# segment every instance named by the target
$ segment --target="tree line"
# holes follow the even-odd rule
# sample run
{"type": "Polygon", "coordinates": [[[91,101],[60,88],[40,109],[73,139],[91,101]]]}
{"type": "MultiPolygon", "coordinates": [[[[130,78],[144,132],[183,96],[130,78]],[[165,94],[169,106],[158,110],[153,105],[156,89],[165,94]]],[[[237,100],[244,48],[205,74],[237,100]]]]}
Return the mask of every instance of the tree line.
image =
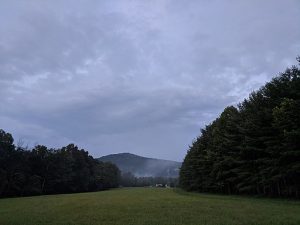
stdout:
{"type": "MultiPolygon", "coordinates": [[[[240,103],[237,107],[232,106],[226,107],[218,118],[201,130],[201,135],[191,144],[183,163],[180,172],[180,184],[182,188],[191,191],[208,192],[230,194],[246,194],[279,197],[287,197],[300,198],[300,71],[298,66],[292,66],[266,84],[257,91],[250,94],[249,98],[240,103]]],[[[300,63],[300,57],[296,58],[300,63]]]]}
{"type": "Polygon", "coordinates": [[[139,177],[133,176],[135,175],[130,172],[124,172],[126,173],[122,173],[121,178],[120,185],[124,187],[145,187],[156,186],[156,184],[161,184],[164,186],[166,185],[170,187],[174,187],[178,186],[178,178],[168,177],[139,177]]]}
{"type": "Polygon", "coordinates": [[[90,156],[88,152],[83,149],[79,149],[76,145],[70,144],[59,149],[50,149],[42,145],[38,145],[30,150],[14,145],[14,140],[12,135],[0,129],[0,197],[23,196],[47,194],[69,193],[80,192],[95,191],[118,187],[120,180],[120,171],[114,164],[107,162],[101,162],[90,156]]]}

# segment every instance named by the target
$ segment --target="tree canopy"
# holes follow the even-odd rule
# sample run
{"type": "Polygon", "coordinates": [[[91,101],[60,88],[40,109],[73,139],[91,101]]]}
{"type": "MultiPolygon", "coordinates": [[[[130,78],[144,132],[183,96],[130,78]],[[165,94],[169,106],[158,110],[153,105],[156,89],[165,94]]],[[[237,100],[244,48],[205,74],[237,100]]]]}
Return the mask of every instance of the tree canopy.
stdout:
{"type": "Polygon", "coordinates": [[[83,149],[79,149],[76,145],[70,144],[59,149],[48,149],[46,146],[40,145],[35,146],[31,151],[14,145],[14,141],[12,135],[0,129],[0,197],[9,196],[21,196],[47,194],[81,192],[102,190],[119,186],[120,176],[120,171],[115,165],[107,162],[101,162],[90,156],[88,152],[83,149]]]}
{"type": "Polygon", "coordinates": [[[257,91],[250,94],[249,98],[240,103],[237,107],[232,106],[225,108],[218,118],[201,130],[201,135],[191,144],[183,163],[180,172],[180,184],[184,189],[193,191],[223,193],[228,194],[252,194],[268,196],[300,197],[300,69],[294,65],[267,83],[257,91]]]}

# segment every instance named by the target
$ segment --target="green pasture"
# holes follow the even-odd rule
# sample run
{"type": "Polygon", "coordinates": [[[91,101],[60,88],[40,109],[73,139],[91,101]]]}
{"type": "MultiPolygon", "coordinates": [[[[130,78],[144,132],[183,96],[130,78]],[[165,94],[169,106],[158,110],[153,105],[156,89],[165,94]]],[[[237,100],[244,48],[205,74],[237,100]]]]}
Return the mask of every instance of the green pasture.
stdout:
{"type": "Polygon", "coordinates": [[[91,225],[95,224],[108,225],[157,225],[161,224],[168,225],[247,225],[300,225],[300,202],[290,200],[258,198],[190,193],[175,189],[153,188],[121,188],[107,191],[87,193],[56,195],[16,198],[12,198],[0,199],[0,225],[58,225],[78,224],[91,225]]]}

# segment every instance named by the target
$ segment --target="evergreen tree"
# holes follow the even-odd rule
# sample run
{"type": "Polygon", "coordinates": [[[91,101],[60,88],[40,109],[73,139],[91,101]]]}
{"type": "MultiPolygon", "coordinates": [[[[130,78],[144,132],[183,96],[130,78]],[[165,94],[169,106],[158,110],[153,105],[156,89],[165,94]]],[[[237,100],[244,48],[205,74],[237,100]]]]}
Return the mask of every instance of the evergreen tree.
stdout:
{"type": "Polygon", "coordinates": [[[200,132],[202,133],[190,147],[182,165],[180,173],[180,184],[184,189],[205,192],[254,194],[272,196],[278,196],[299,197],[300,188],[300,71],[298,67],[293,66],[269,82],[257,91],[250,94],[249,98],[240,103],[237,108],[228,106],[217,119],[200,132]]]}

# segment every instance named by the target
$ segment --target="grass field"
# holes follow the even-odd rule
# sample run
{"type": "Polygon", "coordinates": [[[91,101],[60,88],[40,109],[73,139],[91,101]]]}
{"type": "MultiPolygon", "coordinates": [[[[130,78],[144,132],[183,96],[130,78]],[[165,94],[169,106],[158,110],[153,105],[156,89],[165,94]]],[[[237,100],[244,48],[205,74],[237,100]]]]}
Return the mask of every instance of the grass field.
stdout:
{"type": "Polygon", "coordinates": [[[202,224],[211,225],[240,225],[244,224],[267,225],[300,225],[300,202],[296,201],[269,199],[260,199],[244,197],[212,195],[191,193],[187,193],[179,190],[152,188],[128,188],[100,192],[30,197],[4,199],[0,199],[0,225],[19,225],[23,224],[30,225],[58,224],[63,225],[73,224],[134,225],[157,225],[161,224],[170,225],[183,225],[187,224],[192,225],[202,224]]]}

